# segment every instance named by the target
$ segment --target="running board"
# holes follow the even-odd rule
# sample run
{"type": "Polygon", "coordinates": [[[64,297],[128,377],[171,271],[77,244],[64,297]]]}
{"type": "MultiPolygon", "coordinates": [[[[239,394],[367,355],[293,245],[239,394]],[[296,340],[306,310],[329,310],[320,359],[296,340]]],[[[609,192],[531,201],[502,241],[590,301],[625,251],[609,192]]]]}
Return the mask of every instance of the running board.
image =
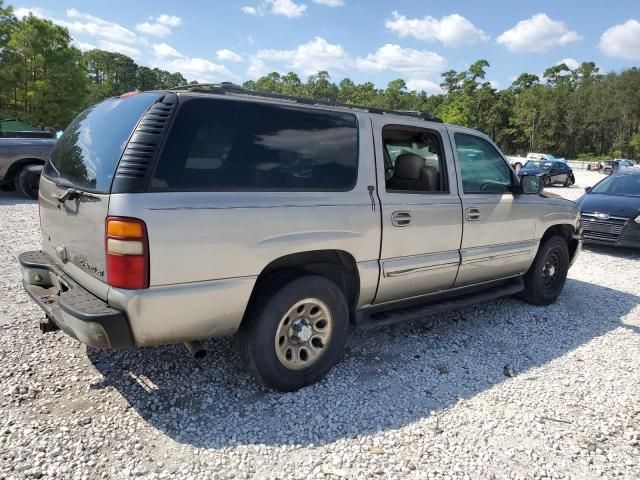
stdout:
{"type": "Polygon", "coordinates": [[[408,320],[420,319],[426,316],[438,314],[459,308],[482,303],[502,297],[516,294],[524,290],[524,284],[521,276],[508,283],[464,295],[408,306],[387,310],[383,310],[372,308],[356,312],[356,324],[359,328],[368,329],[384,326],[408,320]]]}

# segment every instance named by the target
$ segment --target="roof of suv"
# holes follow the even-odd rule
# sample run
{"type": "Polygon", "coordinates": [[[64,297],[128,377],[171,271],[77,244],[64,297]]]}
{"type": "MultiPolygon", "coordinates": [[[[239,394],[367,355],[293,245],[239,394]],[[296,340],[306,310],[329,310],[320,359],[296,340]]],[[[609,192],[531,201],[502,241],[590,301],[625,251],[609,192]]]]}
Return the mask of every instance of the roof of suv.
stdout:
{"type": "Polygon", "coordinates": [[[245,89],[238,85],[228,82],[224,82],[219,84],[194,84],[175,87],[167,90],[175,93],[186,92],[214,95],[261,98],[279,103],[288,104],[294,103],[311,106],[330,107],[331,109],[347,111],[358,111],[384,115],[394,115],[415,118],[438,123],[444,123],[440,118],[432,116],[428,113],[413,111],[403,111],[349,104],[327,100],[323,100],[306,97],[301,97],[255,91],[245,89]]]}

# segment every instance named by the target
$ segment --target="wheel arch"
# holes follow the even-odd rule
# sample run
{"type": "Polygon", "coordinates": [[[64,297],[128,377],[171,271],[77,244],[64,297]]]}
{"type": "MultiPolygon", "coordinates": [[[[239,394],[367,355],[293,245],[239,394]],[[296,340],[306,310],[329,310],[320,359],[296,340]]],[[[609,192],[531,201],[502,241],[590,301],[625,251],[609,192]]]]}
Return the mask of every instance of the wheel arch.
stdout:
{"type": "Polygon", "coordinates": [[[355,311],[360,292],[360,276],[354,256],[349,252],[342,250],[313,250],[288,254],[275,259],[265,266],[256,280],[249,302],[250,305],[255,299],[256,295],[266,287],[276,288],[275,282],[280,285],[293,279],[306,274],[315,274],[323,276],[334,282],[344,293],[351,313],[355,311]]]}
{"type": "Polygon", "coordinates": [[[572,224],[566,223],[559,223],[561,224],[550,225],[544,233],[540,240],[540,245],[544,244],[545,241],[553,236],[561,236],[566,239],[569,250],[570,258],[573,258],[578,245],[578,241],[573,238],[575,232],[575,228],[572,224]]]}
{"type": "Polygon", "coordinates": [[[4,179],[8,182],[14,182],[18,174],[23,168],[27,166],[34,165],[43,166],[45,162],[41,159],[37,158],[32,158],[28,157],[16,161],[11,164],[7,170],[4,179]]]}

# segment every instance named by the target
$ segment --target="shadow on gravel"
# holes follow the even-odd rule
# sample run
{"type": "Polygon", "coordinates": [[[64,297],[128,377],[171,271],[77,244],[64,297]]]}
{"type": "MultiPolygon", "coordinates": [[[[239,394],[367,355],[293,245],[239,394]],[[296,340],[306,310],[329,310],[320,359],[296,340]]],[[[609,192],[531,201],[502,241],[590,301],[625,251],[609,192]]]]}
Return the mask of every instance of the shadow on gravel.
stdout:
{"type": "Polygon", "coordinates": [[[14,191],[6,191],[0,190],[0,206],[7,205],[14,205],[33,204],[37,204],[36,200],[32,200],[25,197],[19,193],[14,191]]]}
{"type": "MultiPolygon", "coordinates": [[[[623,317],[639,304],[640,297],[589,283],[570,279],[557,303],[549,307],[534,307],[513,299],[506,299],[453,312],[424,320],[366,332],[353,332],[345,357],[323,382],[294,393],[282,394],[264,390],[241,368],[230,338],[208,341],[209,355],[202,361],[192,360],[182,345],[117,352],[88,349],[88,357],[105,379],[91,388],[115,388],[148,424],[179,442],[205,448],[218,448],[241,444],[321,444],[341,439],[401,427],[449,407],[461,399],[470,398],[502,382],[559,358],[593,339],[619,327],[626,327],[639,334],[637,326],[623,324],[623,317]]],[[[536,381],[534,373],[528,380],[536,381]]]]}
{"type": "Polygon", "coordinates": [[[625,247],[614,247],[605,245],[593,244],[585,244],[583,247],[584,249],[598,254],[619,258],[631,259],[636,260],[640,260],[640,249],[629,248],[625,247]]]}

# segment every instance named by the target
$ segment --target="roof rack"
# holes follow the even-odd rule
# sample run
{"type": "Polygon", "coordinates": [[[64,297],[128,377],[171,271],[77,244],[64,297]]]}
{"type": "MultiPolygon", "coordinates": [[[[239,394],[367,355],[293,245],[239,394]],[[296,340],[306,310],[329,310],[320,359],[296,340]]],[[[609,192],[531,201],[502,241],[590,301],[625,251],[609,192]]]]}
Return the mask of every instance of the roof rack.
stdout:
{"type": "Polygon", "coordinates": [[[170,88],[171,91],[184,91],[225,95],[240,95],[275,99],[298,104],[323,106],[334,107],[386,115],[394,115],[411,117],[433,122],[444,123],[441,119],[433,116],[425,112],[402,110],[393,110],[375,107],[365,106],[326,100],[317,99],[308,97],[292,96],[274,93],[270,93],[248,90],[236,84],[229,82],[223,82],[221,83],[211,83],[189,84],[170,88]]]}

